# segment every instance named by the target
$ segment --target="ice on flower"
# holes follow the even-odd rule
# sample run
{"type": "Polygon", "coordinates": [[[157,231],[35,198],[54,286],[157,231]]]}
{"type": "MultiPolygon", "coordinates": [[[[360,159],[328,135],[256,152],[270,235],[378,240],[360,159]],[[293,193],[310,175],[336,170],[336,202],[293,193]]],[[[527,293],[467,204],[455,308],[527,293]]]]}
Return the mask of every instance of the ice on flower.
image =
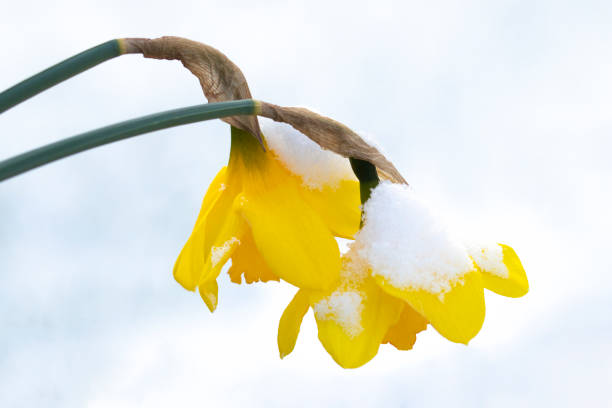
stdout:
{"type": "Polygon", "coordinates": [[[356,291],[346,290],[337,290],[327,297],[316,303],[313,308],[316,318],[320,320],[333,320],[340,325],[349,337],[353,338],[360,334],[363,330],[361,323],[361,315],[363,308],[363,300],[361,294],[356,291]]]}
{"type": "Polygon", "coordinates": [[[223,245],[216,247],[212,247],[211,252],[211,265],[214,267],[222,260],[224,256],[230,249],[234,244],[240,244],[240,240],[234,237],[224,242],[223,245]]]}
{"type": "Polygon", "coordinates": [[[321,189],[325,186],[337,187],[342,180],[356,180],[348,160],[335,153],[323,149],[316,143],[290,125],[262,118],[261,123],[262,131],[265,136],[268,146],[278,157],[281,162],[293,173],[301,177],[304,184],[312,189],[321,189]]]}
{"type": "Polygon", "coordinates": [[[364,281],[370,274],[370,266],[366,259],[360,257],[358,250],[359,244],[354,241],[347,244],[346,251],[343,252],[342,257],[342,268],[340,274],[342,281],[349,285],[355,286],[364,281]]]}
{"type": "Polygon", "coordinates": [[[464,247],[432,213],[428,206],[411,191],[408,186],[383,181],[373,191],[364,208],[364,224],[356,239],[357,250],[360,256],[369,262],[374,276],[380,276],[397,288],[423,289],[433,294],[442,295],[451,289],[451,285],[460,280],[462,276],[473,269],[473,264],[464,247]]]}
{"type": "Polygon", "coordinates": [[[503,260],[503,247],[496,243],[477,244],[474,242],[469,242],[465,245],[469,255],[480,268],[492,274],[502,278],[509,278],[509,271],[503,260]]]}

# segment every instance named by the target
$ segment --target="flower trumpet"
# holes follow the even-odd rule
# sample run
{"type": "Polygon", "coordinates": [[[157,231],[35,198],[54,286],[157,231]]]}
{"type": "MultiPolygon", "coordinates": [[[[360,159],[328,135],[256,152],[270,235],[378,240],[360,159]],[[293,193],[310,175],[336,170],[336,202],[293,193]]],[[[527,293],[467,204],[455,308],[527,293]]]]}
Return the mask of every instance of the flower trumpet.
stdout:
{"type": "Polygon", "coordinates": [[[359,186],[357,180],[341,180],[337,186],[323,186],[320,190],[306,186],[300,176],[291,172],[271,149],[262,150],[255,138],[245,131],[233,127],[229,163],[216,175],[205,196],[194,229],[177,260],[174,269],[174,277],[185,289],[192,290],[198,287],[201,296],[211,311],[216,308],[218,292],[216,280],[224,264],[231,258],[233,264],[229,271],[232,281],[239,283],[243,274],[247,283],[282,279],[298,287],[319,290],[329,289],[337,280],[340,270],[340,254],[334,236],[351,238],[359,229],[359,186]]]}

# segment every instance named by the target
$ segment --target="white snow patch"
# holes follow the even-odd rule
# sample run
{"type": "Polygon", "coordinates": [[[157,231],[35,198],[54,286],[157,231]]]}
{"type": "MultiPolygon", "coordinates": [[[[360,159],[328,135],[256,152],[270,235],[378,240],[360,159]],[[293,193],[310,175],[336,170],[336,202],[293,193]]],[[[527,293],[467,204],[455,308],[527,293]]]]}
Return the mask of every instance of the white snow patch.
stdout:
{"type": "Polygon", "coordinates": [[[217,298],[213,293],[207,292],[205,294],[206,297],[212,305],[215,305],[217,302],[217,298]]]}
{"type": "Polygon", "coordinates": [[[358,291],[335,291],[329,297],[325,298],[314,305],[314,312],[317,319],[322,320],[332,320],[339,324],[347,335],[352,338],[358,336],[363,330],[361,323],[361,314],[363,310],[362,296],[358,291]]]}
{"type": "Polygon", "coordinates": [[[382,182],[372,192],[371,198],[365,203],[364,225],[356,238],[356,251],[370,264],[373,275],[382,277],[394,286],[403,289],[421,289],[443,297],[455,282],[461,282],[462,276],[473,269],[473,264],[465,248],[436,217],[427,205],[412,192],[407,186],[388,182],[382,182]]]}
{"type": "Polygon", "coordinates": [[[503,248],[498,243],[490,243],[483,245],[470,242],[466,246],[469,256],[473,259],[474,263],[484,271],[503,278],[509,278],[509,271],[503,260],[503,248]]]}
{"type": "Polygon", "coordinates": [[[337,189],[341,180],[357,180],[351,168],[349,160],[335,153],[323,149],[316,143],[288,124],[277,122],[264,118],[260,118],[261,127],[268,146],[272,150],[287,169],[302,178],[303,184],[312,189],[320,190],[326,185],[337,189]]]}
{"type": "Polygon", "coordinates": [[[350,245],[353,241],[352,239],[348,239],[339,237],[335,237],[335,239],[338,245],[341,255],[343,255],[349,251],[350,245]]]}
{"type": "Polygon", "coordinates": [[[370,266],[367,260],[361,257],[357,249],[360,243],[354,242],[348,244],[348,250],[342,255],[342,266],[340,274],[341,278],[345,285],[351,286],[355,286],[364,281],[369,275],[370,266]]]}
{"type": "Polygon", "coordinates": [[[224,242],[223,246],[213,247],[211,250],[211,261],[212,267],[216,267],[217,263],[221,261],[224,256],[230,249],[232,245],[236,243],[239,244],[241,241],[234,237],[224,242]]]}

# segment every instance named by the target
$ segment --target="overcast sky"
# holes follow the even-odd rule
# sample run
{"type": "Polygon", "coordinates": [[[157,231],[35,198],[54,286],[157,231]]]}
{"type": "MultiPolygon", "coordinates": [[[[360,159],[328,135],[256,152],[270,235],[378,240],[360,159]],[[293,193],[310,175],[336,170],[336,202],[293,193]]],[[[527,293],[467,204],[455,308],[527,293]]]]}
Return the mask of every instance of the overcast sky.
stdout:
{"type": "MultiPolygon", "coordinates": [[[[90,151],[0,183],[0,406],[363,406],[602,406],[606,405],[612,385],[611,256],[612,161],[612,5],[607,1],[510,1],[350,2],[314,1],[291,2],[173,1],[168,3],[111,1],[25,1],[2,4],[0,90],[73,54],[112,38],[176,35],[207,43],[223,51],[243,70],[255,98],[279,104],[308,106],[375,137],[416,191],[450,215],[459,228],[512,245],[523,261],[532,289],[524,299],[509,299],[487,294],[487,318],[479,335],[467,347],[448,342],[431,328],[419,335],[414,351],[400,352],[386,345],[372,361],[358,370],[343,370],[334,363],[317,340],[314,319],[308,314],[293,354],[281,361],[275,344],[278,319],[295,291],[286,285],[237,286],[221,276],[219,308],[211,316],[198,295],[184,290],[172,279],[171,268],[192,227],[205,189],[229,154],[229,127],[218,120],[170,129],[90,151]]],[[[0,115],[0,159],[84,131],[153,112],[205,102],[197,80],[177,62],[147,60],[131,54],[109,61],[0,115]]]]}

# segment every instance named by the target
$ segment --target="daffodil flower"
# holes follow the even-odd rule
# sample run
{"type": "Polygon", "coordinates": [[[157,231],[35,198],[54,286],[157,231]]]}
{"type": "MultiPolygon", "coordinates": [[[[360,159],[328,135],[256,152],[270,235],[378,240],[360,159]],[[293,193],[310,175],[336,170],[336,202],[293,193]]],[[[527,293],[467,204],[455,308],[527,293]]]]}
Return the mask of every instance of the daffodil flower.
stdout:
{"type": "Polygon", "coordinates": [[[340,280],[335,287],[327,291],[299,290],[284,312],[279,323],[278,343],[281,359],[291,353],[296,343],[302,321],[309,308],[313,309],[321,343],[336,362],[344,368],[356,368],[366,363],[377,354],[380,344],[389,343],[401,350],[410,350],[416,341],[416,333],[426,329],[427,321],[405,302],[388,294],[380,288],[370,275],[366,264],[354,258],[356,254],[352,251],[343,257],[343,266],[340,280]]]}
{"type": "Polygon", "coordinates": [[[186,289],[193,290],[197,287],[202,298],[212,312],[216,307],[218,295],[217,277],[228,260],[233,260],[229,273],[232,281],[240,283],[243,275],[247,283],[281,279],[301,288],[320,290],[330,289],[338,279],[340,268],[340,253],[334,236],[352,237],[359,229],[359,186],[357,180],[343,180],[338,185],[313,188],[305,185],[301,177],[289,171],[276,154],[269,149],[263,150],[255,138],[245,131],[232,127],[230,159],[227,166],[221,169],[209,187],[202,204],[194,229],[179,256],[174,267],[174,278],[186,289]]]}
{"type": "Polygon", "coordinates": [[[478,250],[483,257],[498,251],[503,254],[494,264],[492,259],[485,264],[476,263],[483,258],[470,258],[471,268],[457,273],[457,276],[446,281],[446,289],[439,291],[418,286],[406,285],[390,279],[383,273],[373,272],[374,279],[383,290],[390,295],[403,300],[428,320],[437,331],[450,341],[466,344],[479,332],[484,322],[485,314],[484,288],[507,297],[520,297],[528,292],[528,283],[524,269],[518,257],[511,247],[501,244],[497,244],[491,247],[478,250]],[[482,265],[494,265],[491,269],[482,265]]]}
{"type": "Polygon", "coordinates": [[[514,250],[506,245],[467,246],[453,237],[420,200],[405,186],[382,182],[373,192],[364,209],[364,224],[350,250],[345,256],[339,282],[334,288],[324,291],[300,290],[286,309],[279,324],[278,343],[282,358],[293,350],[302,320],[309,308],[313,308],[321,343],[338,364],[348,369],[363,365],[376,355],[380,344],[388,342],[403,350],[410,349],[416,340],[416,334],[425,329],[428,323],[450,341],[467,344],[481,329],[485,314],[484,287],[504,296],[519,297],[527,293],[528,284],[525,272],[514,250]]]}

